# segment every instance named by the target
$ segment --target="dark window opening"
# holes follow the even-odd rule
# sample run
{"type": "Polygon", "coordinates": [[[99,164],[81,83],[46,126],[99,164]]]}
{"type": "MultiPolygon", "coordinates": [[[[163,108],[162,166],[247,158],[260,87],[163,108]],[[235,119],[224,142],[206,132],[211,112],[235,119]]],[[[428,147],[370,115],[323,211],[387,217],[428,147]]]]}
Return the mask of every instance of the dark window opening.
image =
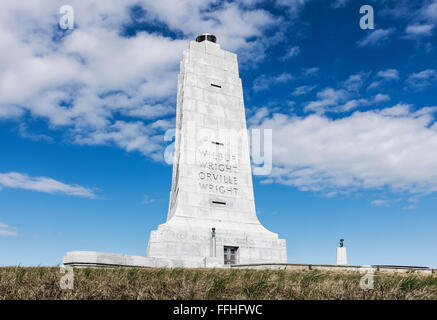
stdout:
{"type": "Polygon", "coordinates": [[[211,85],[211,86],[219,88],[221,88],[221,86],[220,85],[212,84],[211,85]]]}
{"type": "Polygon", "coordinates": [[[223,146],[224,144],[219,142],[213,141],[210,143],[223,146]]]}
{"type": "Polygon", "coordinates": [[[238,247],[229,247],[225,246],[224,249],[224,264],[227,265],[236,264],[237,262],[237,255],[238,247]]]}
{"type": "Polygon", "coordinates": [[[212,201],[213,205],[214,204],[226,205],[226,202],[220,201],[212,201]]]}

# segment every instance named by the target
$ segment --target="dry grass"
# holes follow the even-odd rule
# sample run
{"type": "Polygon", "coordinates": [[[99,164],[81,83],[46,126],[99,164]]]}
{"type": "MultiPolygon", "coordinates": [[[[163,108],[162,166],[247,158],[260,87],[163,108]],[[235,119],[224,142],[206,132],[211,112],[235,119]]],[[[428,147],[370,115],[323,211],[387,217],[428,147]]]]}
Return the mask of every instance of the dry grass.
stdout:
{"type": "Polygon", "coordinates": [[[0,272],[0,299],[195,299],[259,299],[263,300],[278,299],[437,299],[437,275],[397,274],[376,273],[374,289],[366,291],[360,289],[359,283],[361,274],[353,272],[311,271],[244,270],[212,269],[178,269],[96,268],[74,269],[74,290],[61,290],[59,284],[62,275],[57,267],[1,267],[0,272]]]}

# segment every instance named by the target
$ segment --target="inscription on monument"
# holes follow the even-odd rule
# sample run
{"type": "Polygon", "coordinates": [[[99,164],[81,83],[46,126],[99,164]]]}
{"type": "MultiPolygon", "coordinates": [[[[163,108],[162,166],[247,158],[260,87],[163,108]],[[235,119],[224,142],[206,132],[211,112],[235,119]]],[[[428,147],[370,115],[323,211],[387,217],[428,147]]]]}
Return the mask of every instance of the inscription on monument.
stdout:
{"type": "Polygon", "coordinates": [[[213,152],[209,150],[199,150],[198,155],[199,155],[198,160],[199,171],[197,177],[199,186],[201,191],[206,191],[214,194],[236,196],[238,193],[238,176],[237,156],[228,154],[221,152],[213,152]]]}

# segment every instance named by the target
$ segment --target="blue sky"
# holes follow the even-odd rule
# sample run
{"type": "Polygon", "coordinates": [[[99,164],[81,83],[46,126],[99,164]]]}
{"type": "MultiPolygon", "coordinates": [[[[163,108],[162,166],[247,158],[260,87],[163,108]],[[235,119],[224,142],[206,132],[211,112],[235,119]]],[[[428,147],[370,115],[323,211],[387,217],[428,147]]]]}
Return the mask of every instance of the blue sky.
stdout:
{"type": "Polygon", "coordinates": [[[437,215],[437,127],[436,123],[437,55],[437,1],[350,1],[295,0],[226,2],[222,1],[69,1],[74,10],[75,29],[65,31],[58,28],[60,1],[23,1],[5,0],[0,16],[0,265],[57,265],[68,250],[87,250],[144,255],[150,231],[166,220],[172,168],[163,161],[163,153],[168,144],[163,137],[165,131],[174,127],[177,75],[183,51],[197,34],[207,32],[215,33],[222,48],[238,54],[245,101],[247,122],[250,128],[273,128],[273,171],[267,176],[254,176],[254,188],[258,218],[265,226],[287,240],[288,261],[295,263],[335,263],[335,249],[340,238],[344,238],[350,264],[395,264],[437,266],[437,215]],[[374,8],[376,28],[367,31],[360,28],[360,7],[367,4],[374,8]]]}

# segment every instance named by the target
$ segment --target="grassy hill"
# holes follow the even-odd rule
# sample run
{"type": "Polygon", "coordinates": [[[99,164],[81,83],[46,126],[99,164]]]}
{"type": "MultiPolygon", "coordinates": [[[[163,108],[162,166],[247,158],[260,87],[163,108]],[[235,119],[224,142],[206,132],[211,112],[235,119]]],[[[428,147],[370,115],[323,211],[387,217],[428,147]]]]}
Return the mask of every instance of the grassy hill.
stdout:
{"type": "Polygon", "coordinates": [[[275,299],[437,299],[437,275],[375,273],[374,290],[362,290],[359,285],[362,274],[353,272],[315,271],[202,269],[176,269],[94,268],[74,269],[74,290],[60,289],[60,280],[63,275],[58,267],[0,267],[0,299],[202,299],[260,299],[264,300],[275,299]]]}

